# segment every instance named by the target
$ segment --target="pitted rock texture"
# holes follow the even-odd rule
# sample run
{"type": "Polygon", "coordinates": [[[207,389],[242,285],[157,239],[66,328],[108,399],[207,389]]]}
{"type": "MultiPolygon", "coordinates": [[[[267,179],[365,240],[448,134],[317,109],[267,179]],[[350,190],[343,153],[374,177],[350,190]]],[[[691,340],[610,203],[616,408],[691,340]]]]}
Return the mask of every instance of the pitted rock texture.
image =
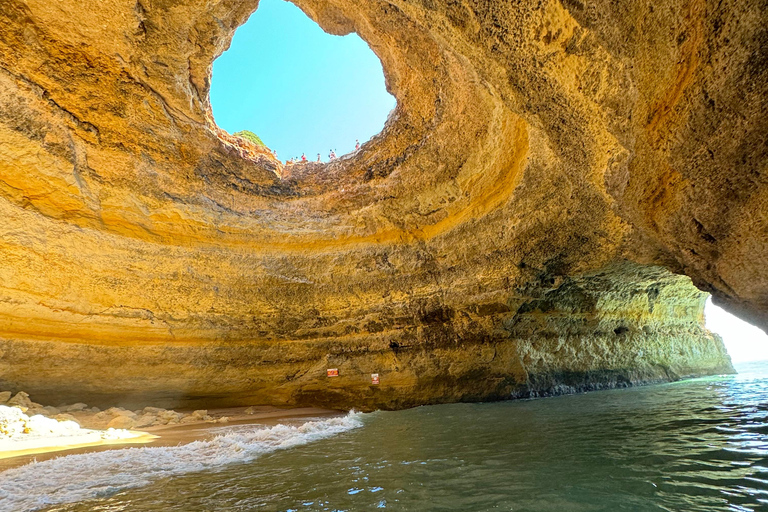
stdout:
{"type": "Polygon", "coordinates": [[[712,292],[717,302],[764,328],[768,325],[768,60],[768,11],[762,1],[594,1],[298,0],[294,2],[329,33],[357,32],[378,55],[398,104],[383,131],[358,152],[325,165],[280,165],[268,152],[244,143],[215,127],[208,99],[211,65],[257,5],[257,0],[6,0],[0,7],[0,215],[0,388],[28,390],[45,402],[59,396],[93,403],[140,395],[163,406],[264,403],[373,408],[530,395],[661,380],[732,370],[721,342],[702,327],[703,290],[712,292]],[[339,368],[339,378],[326,378],[326,368],[339,368]]]}

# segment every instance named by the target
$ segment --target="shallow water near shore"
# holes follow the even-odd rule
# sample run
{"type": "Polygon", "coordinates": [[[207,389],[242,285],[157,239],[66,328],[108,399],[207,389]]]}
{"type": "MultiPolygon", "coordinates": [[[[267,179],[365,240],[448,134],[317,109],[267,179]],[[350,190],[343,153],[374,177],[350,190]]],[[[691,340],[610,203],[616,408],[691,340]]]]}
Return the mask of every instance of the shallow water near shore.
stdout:
{"type": "Polygon", "coordinates": [[[296,424],[258,430],[254,426],[222,427],[219,440],[176,447],[127,449],[65,457],[0,473],[0,510],[93,511],[299,511],[388,509],[392,510],[635,511],[768,511],[768,362],[740,365],[740,375],[704,378],[668,384],[525,401],[433,406],[395,412],[380,412],[319,420],[301,427],[296,424]]]}

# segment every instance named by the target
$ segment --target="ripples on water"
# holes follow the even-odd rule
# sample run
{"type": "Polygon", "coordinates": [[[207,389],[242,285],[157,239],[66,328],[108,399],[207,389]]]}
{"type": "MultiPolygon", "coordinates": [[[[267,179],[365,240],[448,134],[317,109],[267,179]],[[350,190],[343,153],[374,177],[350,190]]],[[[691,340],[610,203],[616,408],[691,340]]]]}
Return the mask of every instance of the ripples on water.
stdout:
{"type": "Polygon", "coordinates": [[[491,510],[536,511],[768,511],[768,364],[743,366],[741,375],[701,379],[670,384],[519,402],[433,406],[395,412],[379,412],[362,416],[363,428],[341,430],[332,437],[280,451],[264,451],[260,457],[158,479],[140,488],[104,490],[102,496],[84,502],[47,507],[47,512],[122,511],[319,511],[323,510],[482,511],[491,510]]]}

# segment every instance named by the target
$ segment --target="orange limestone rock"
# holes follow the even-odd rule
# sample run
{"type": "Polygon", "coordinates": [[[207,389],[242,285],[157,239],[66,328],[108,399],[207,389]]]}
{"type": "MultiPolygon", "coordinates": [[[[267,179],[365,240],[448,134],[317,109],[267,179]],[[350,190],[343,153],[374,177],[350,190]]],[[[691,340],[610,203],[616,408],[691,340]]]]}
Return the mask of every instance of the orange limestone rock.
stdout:
{"type": "Polygon", "coordinates": [[[264,404],[372,408],[550,394],[732,371],[723,343],[703,327],[704,289],[721,305],[765,328],[768,324],[768,66],[765,47],[768,11],[749,0],[626,2],[596,1],[294,0],[307,14],[334,35],[356,31],[377,52],[398,105],[382,132],[356,152],[328,163],[283,167],[268,150],[223,132],[213,122],[208,96],[211,65],[258,4],[257,0],[57,0],[4,0],[0,10],[0,389],[25,390],[46,403],[74,402],[182,407],[264,404]]]}

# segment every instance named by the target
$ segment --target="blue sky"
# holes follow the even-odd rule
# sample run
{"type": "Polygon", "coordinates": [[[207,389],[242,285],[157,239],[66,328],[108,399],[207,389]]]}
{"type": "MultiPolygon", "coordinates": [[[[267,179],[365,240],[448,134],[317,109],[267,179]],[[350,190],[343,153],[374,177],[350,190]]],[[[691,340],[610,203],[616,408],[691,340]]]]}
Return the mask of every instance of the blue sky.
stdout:
{"type": "Polygon", "coordinates": [[[257,10],[245,24],[236,30],[231,47],[214,62],[210,97],[216,124],[231,133],[247,129],[259,135],[266,145],[275,150],[282,161],[305,153],[314,161],[318,152],[327,160],[330,149],[335,149],[338,156],[353,150],[356,138],[363,143],[382,129],[389,113],[395,106],[395,99],[386,92],[381,63],[366,43],[355,34],[340,37],[327,34],[292,3],[281,0],[262,0],[257,10]]]}

